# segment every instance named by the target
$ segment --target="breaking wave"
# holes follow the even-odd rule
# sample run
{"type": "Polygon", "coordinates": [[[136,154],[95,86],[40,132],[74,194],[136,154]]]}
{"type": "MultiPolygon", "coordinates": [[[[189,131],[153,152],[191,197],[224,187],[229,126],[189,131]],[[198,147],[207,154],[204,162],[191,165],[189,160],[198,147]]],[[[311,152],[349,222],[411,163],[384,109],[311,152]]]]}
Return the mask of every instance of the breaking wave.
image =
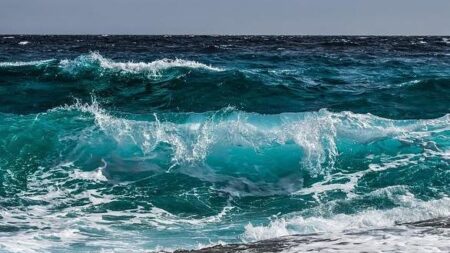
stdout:
{"type": "Polygon", "coordinates": [[[289,252],[310,251],[337,252],[380,251],[393,252],[449,252],[448,227],[450,212],[450,100],[448,43],[445,37],[362,37],[246,36],[242,37],[136,36],[16,36],[0,38],[0,158],[0,252],[135,252],[201,248],[206,245],[227,244],[213,250],[232,252],[263,249],[289,252]]]}
{"type": "MultiPolygon", "coordinates": [[[[446,142],[449,129],[450,115],[430,120],[391,120],[368,114],[357,114],[349,112],[332,113],[324,109],[316,112],[296,113],[287,113],[271,115],[244,112],[231,108],[205,113],[164,113],[145,115],[110,114],[95,101],[91,103],[83,103],[79,101],[72,105],[58,107],[36,116],[35,125],[44,119],[43,127],[49,124],[58,124],[54,127],[69,130],[77,121],[77,117],[83,117],[79,127],[93,129],[74,134],[79,135],[79,148],[83,147],[95,153],[96,145],[105,142],[110,144],[103,152],[114,152],[121,159],[140,159],[156,171],[178,171],[210,182],[226,182],[227,187],[235,187],[243,189],[228,189],[236,194],[259,194],[290,193],[307,194],[341,189],[345,192],[351,192],[358,180],[366,173],[373,171],[381,171],[390,166],[419,165],[422,159],[440,158],[444,163],[448,157],[448,146],[446,142]],[[348,171],[340,175],[334,175],[333,181],[340,177],[345,183],[333,183],[327,180],[328,175],[343,171],[349,165],[367,167],[367,170],[348,171]],[[311,181],[307,187],[314,187],[313,191],[304,188],[305,180],[303,172],[311,178],[322,178],[323,182],[311,181]],[[64,118],[71,119],[65,124],[61,125],[64,118]],[[390,155],[391,159],[383,158],[390,155]]],[[[111,154],[106,153],[100,156],[105,158],[112,159],[111,154]]],[[[17,133],[11,133],[6,139],[12,138],[17,133]]],[[[61,139],[57,134],[54,138],[61,139]]]]}
{"type": "Polygon", "coordinates": [[[163,78],[165,74],[174,77],[184,74],[183,70],[191,70],[196,69],[208,71],[222,71],[222,69],[194,61],[179,59],[162,59],[149,62],[120,62],[109,59],[96,52],[85,55],[82,55],[72,60],[65,59],[63,60],[50,59],[46,60],[22,62],[0,62],[0,71],[8,73],[9,72],[21,71],[23,73],[34,73],[39,75],[70,78],[104,78],[123,77],[136,78],[140,77],[152,80],[157,80],[163,78]]]}
{"type": "MultiPolygon", "coordinates": [[[[78,102],[33,115],[2,114],[0,118],[2,165],[3,180],[0,192],[8,202],[18,197],[31,208],[27,213],[42,212],[46,220],[37,222],[31,215],[27,223],[40,227],[48,226],[48,222],[61,225],[61,234],[55,237],[72,242],[83,239],[85,226],[107,228],[101,220],[118,219],[124,224],[139,223],[158,228],[177,225],[186,231],[195,230],[199,226],[218,226],[231,217],[239,217],[239,210],[249,199],[273,196],[279,196],[284,202],[277,205],[268,204],[274,215],[288,213],[267,225],[263,218],[258,226],[254,217],[242,233],[242,240],[250,241],[297,233],[330,232],[351,228],[355,229],[388,226],[400,221],[411,221],[449,214],[446,186],[449,182],[446,176],[449,160],[450,115],[428,120],[391,120],[372,115],[347,112],[336,113],[324,110],[313,112],[268,115],[244,112],[231,108],[202,113],[184,113],[130,114],[107,111],[94,99],[89,103],[78,102]],[[67,219],[52,216],[53,205],[66,207],[68,213],[74,210],[81,223],[64,239],[67,219]],[[192,209],[184,209],[160,199],[161,192],[192,209]],[[43,209],[35,210],[36,201],[42,201],[43,209]],[[95,215],[96,210],[112,214],[95,215]],[[135,205],[147,205],[142,211],[135,205]],[[82,205],[84,212],[73,206],[82,205]],[[121,208],[119,203],[129,203],[121,208]]],[[[25,228],[17,226],[15,216],[22,215],[21,211],[8,208],[1,214],[8,226],[3,228],[20,231],[25,228]]],[[[23,246],[33,248],[36,241],[19,232],[18,237],[31,244],[23,246]]],[[[254,211],[247,210],[256,215],[261,212],[257,206],[254,211]]],[[[2,244],[10,250],[12,245],[2,244]]]]}

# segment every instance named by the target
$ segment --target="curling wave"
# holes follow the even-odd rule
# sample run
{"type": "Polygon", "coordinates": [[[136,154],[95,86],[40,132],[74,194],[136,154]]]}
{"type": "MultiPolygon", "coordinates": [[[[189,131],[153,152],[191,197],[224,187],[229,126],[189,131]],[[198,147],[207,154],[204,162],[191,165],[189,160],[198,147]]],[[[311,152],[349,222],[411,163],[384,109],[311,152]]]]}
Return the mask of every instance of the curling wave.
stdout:
{"type": "MultiPolygon", "coordinates": [[[[418,165],[422,159],[437,159],[438,165],[442,167],[448,158],[448,138],[450,115],[430,120],[390,120],[367,114],[356,114],[349,112],[334,113],[326,110],[303,113],[285,113],[277,115],[266,115],[242,112],[231,108],[209,113],[174,113],[143,115],[111,115],[95,101],[90,104],[78,102],[74,104],[56,108],[37,116],[34,125],[43,120],[42,127],[50,124],[69,133],[76,130],[77,117],[84,115],[81,127],[89,129],[95,126],[94,130],[72,133],[76,135],[83,134],[78,144],[78,149],[96,153],[96,144],[104,148],[98,155],[108,160],[134,159],[138,158],[154,171],[177,171],[211,182],[226,182],[227,187],[234,183],[236,187],[243,189],[233,189],[235,194],[268,194],[285,192],[306,194],[315,193],[301,188],[306,185],[325,191],[334,190],[352,191],[358,179],[371,171],[381,171],[390,166],[418,165]],[[323,178],[338,172],[342,174],[340,179],[345,180],[344,184],[325,181],[321,183],[314,181],[306,182],[303,173],[312,178],[323,178]],[[342,173],[349,165],[356,166],[353,170],[342,173]],[[70,119],[62,125],[59,120],[70,119]],[[76,113],[69,117],[67,113],[76,113]],[[390,156],[391,160],[382,156],[390,156]]],[[[14,140],[16,133],[4,136],[5,140],[14,140]]],[[[72,154],[68,157],[83,157],[89,154],[72,154]]],[[[54,138],[61,139],[56,131],[54,138]]]]}

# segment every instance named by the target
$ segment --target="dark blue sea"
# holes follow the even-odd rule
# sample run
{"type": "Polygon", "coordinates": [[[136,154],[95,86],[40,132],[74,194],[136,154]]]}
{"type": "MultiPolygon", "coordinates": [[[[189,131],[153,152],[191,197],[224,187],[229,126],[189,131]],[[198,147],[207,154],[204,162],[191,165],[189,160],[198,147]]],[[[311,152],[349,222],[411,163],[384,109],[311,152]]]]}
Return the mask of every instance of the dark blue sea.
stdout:
{"type": "MultiPolygon", "coordinates": [[[[450,217],[450,37],[181,36],[36,36],[2,35],[0,39],[0,252],[132,252],[173,251],[179,249],[198,249],[216,245],[249,244],[266,239],[287,238],[279,252],[450,252],[450,231],[447,226],[414,226],[413,223],[450,217]],[[294,243],[291,236],[305,239],[294,243]]],[[[271,249],[247,252],[275,252],[271,249]]]]}

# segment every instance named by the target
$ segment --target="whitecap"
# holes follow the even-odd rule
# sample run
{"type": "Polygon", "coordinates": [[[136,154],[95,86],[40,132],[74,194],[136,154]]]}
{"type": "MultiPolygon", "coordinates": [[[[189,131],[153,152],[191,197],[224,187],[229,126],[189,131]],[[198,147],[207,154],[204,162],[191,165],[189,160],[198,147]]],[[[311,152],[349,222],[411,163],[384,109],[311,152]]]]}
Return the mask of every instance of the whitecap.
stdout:
{"type": "Polygon", "coordinates": [[[59,64],[63,71],[76,74],[77,72],[86,68],[94,67],[97,63],[101,70],[106,70],[118,72],[137,74],[142,73],[154,77],[159,76],[161,71],[167,70],[173,68],[205,69],[211,71],[222,71],[222,69],[194,61],[179,59],[161,59],[150,62],[132,62],[134,61],[122,62],[114,61],[106,58],[97,52],[93,52],[88,55],[81,56],[73,60],[62,60],[59,64]]]}
{"type": "Polygon", "coordinates": [[[47,60],[28,61],[6,62],[0,62],[0,67],[15,67],[32,66],[38,66],[48,64],[55,60],[53,59],[49,59],[47,60]]]}

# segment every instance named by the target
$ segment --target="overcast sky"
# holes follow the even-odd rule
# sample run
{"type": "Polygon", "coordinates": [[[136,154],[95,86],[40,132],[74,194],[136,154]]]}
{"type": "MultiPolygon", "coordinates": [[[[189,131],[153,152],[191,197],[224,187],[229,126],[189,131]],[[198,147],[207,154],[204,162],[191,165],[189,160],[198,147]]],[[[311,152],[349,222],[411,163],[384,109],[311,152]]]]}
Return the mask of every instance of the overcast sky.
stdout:
{"type": "Polygon", "coordinates": [[[287,34],[310,35],[450,35],[450,0],[0,0],[0,34],[172,34],[287,34]]]}

